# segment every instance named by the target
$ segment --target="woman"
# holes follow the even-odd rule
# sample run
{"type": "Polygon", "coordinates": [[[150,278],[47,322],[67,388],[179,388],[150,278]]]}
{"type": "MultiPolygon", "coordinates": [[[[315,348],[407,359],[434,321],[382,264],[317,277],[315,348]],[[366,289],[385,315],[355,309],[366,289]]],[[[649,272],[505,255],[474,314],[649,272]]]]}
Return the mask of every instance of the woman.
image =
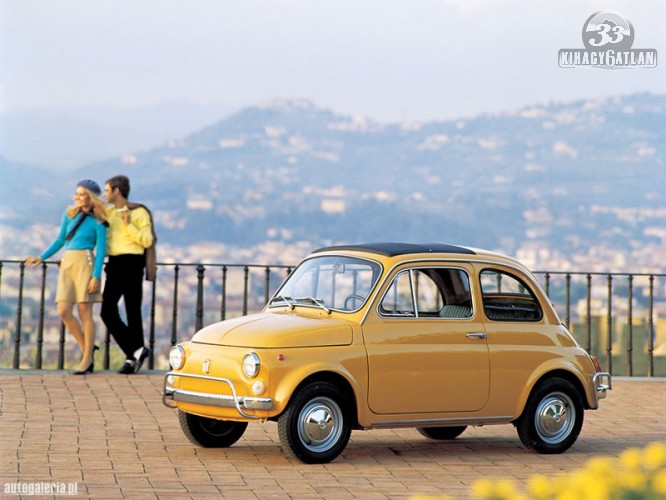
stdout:
{"type": "Polygon", "coordinates": [[[28,257],[25,263],[34,268],[65,246],[65,252],[61,261],[56,296],[58,312],[65,326],[71,331],[82,351],[82,359],[73,374],[80,375],[94,372],[95,327],[92,311],[94,302],[101,302],[100,282],[106,246],[106,211],[104,203],[99,197],[101,190],[97,183],[86,178],[77,184],[73,206],[68,207],[63,215],[60,231],[54,242],[38,257],[28,257]],[[73,303],[77,303],[80,322],[73,314],[73,303]]]}

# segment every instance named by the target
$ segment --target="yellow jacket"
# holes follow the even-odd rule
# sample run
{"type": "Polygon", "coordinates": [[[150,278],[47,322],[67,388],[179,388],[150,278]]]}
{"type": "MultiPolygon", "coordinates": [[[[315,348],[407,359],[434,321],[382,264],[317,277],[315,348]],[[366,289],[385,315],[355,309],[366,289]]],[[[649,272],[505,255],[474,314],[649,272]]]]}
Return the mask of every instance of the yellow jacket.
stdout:
{"type": "Polygon", "coordinates": [[[121,213],[129,210],[127,206],[120,208],[112,206],[107,209],[109,226],[107,241],[107,255],[113,256],[127,254],[143,254],[146,248],[150,247],[153,242],[153,234],[151,226],[151,219],[147,211],[142,207],[131,210],[130,223],[127,225],[123,222],[121,213]]]}

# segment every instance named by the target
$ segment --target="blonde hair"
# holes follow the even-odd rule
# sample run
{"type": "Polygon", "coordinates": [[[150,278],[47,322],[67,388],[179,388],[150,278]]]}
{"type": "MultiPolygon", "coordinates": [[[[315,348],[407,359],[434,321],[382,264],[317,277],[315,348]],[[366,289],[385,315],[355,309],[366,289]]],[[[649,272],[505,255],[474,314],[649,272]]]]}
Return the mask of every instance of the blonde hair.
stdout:
{"type": "MultiPolygon", "coordinates": [[[[95,194],[89,190],[81,186],[80,187],[86,191],[86,193],[90,196],[93,207],[92,211],[96,220],[101,223],[105,223],[107,220],[107,211],[106,204],[95,194]]],[[[71,220],[79,213],[81,207],[74,205],[70,205],[67,210],[67,215],[71,220]]]]}

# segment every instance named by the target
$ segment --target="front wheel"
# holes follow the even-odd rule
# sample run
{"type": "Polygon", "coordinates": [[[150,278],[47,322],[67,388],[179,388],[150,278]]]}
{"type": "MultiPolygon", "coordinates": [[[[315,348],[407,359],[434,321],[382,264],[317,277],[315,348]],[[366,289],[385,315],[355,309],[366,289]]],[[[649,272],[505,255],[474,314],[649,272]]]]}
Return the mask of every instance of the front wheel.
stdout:
{"type": "Polygon", "coordinates": [[[312,382],[301,388],[293,397],[284,413],[278,419],[278,433],[285,454],[306,463],[315,464],[326,463],[332,461],[343,451],[347,444],[351,433],[348,398],[338,387],[327,382],[312,382]]]}
{"type": "Polygon", "coordinates": [[[516,423],[517,431],[520,439],[526,447],[545,454],[555,454],[564,452],[574,444],[582,428],[584,416],[583,404],[578,390],[569,381],[559,378],[552,378],[541,382],[533,391],[521,416],[516,423]]]}
{"type": "Polygon", "coordinates": [[[193,443],[199,446],[210,448],[222,448],[231,446],[241,438],[247,427],[247,422],[236,422],[213,419],[190,414],[179,410],[178,413],[181,428],[188,439],[193,443]]]}

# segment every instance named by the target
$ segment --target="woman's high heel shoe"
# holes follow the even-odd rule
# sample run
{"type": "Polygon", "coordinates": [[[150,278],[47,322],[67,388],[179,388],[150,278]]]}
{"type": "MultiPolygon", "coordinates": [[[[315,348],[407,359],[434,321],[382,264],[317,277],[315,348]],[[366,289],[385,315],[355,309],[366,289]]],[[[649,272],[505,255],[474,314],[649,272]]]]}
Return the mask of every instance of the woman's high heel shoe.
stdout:
{"type": "Polygon", "coordinates": [[[93,360],[85,370],[76,370],[71,373],[74,375],[82,375],[90,373],[92,374],[94,371],[94,362],[93,360]]]}

